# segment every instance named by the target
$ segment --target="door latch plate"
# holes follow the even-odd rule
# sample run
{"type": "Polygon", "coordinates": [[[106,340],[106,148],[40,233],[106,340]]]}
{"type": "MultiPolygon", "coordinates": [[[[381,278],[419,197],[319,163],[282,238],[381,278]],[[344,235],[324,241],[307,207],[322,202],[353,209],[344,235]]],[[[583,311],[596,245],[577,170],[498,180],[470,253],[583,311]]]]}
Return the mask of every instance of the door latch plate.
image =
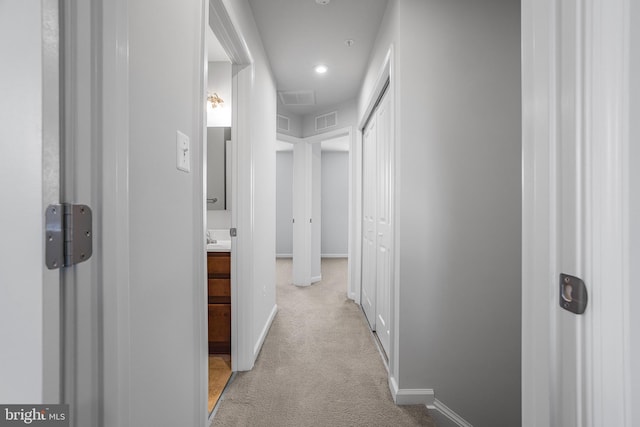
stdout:
{"type": "Polygon", "coordinates": [[[577,277],[565,274],[560,274],[559,287],[559,303],[562,308],[575,314],[583,314],[586,309],[588,301],[588,293],[584,281],[577,277]]]}

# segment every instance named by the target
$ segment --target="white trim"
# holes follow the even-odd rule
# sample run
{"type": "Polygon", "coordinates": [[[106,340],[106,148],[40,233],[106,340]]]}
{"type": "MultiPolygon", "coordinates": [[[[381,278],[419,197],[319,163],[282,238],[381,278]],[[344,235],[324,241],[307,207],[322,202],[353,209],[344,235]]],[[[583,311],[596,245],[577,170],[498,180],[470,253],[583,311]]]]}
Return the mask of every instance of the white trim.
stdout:
{"type": "Polygon", "coordinates": [[[311,283],[316,283],[322,280],[322,276],[320,275],[318,276],[312,276],[311,279],[311,283]]]}
{"type": "Polygon", "coordinates": [[[585,368],[586,372],[586,421],[598,425],[631,426],[630,367],[630,325],[627,301],[630,286],[629,273],[628,169],[629,135],[629,51],[630,37],[628,0],[585,0],[585,94],[585,154],[584,164],[587,184],[586,205],[587,218],[586,231],[585,275],[590,285],[590,309],[592,314],[586,317],[587,325],[585,368]]]}
{"type": "Polygon", "coordinates": [[[231,224],[239,232],[232,245],[231,290],[232,309],[231,313],[232,333],[231,348],[232,370],[237,371],[251,370],[255,361],[252,339],[253,313],[253,296],[251,292],[253,285],[253,200],[254,183],[253,169],[253,155],[250,136],[251,132],[250,96],[253,72],[253,60],[243,36],[229,14],[223,0],[209,0],[209,24],[232,63],[232,95],[233,99],[232,126],[232,139],[236,149],[232,150],[232,190],[231,224]]]}
{"type": "Polygon", "coordinates": [[[321,254],[321,258],[348,258],[348,254],[321,254]]]}
{"type": "Polygon", "coordinates": [[[129,63],[128,0],[114,0],[102,3],[103,28],[102,39],[103,45],[101,54],[103,70],[102,75],[102,119],[103,139],[101,161],[103,165],[102,188],[102,221],[103,229],[112,231],[102,236],[102,280],[115,286],[102,286],[104,356],[103,361],[103,402],[105,413],[113,417],[112,424],[124,427],[131,426],[130,356],[131,352],[130,329],[130,259],[129,190],[129,63]]]}
{"type": "Polygon", "coordinates": [[[268,333],[278,311],[278,305],[274,305],[268,318],[253,349],[253,353],[254,359],[257,358],[260,351],[268,333]]]}
{"type": "Polygon", "coordinates": [[[304,142],[304,138],[301,138],[285,134],[279,133],[277,133],[276,139],[279,141],[285,142],[293,144],[304,142]]]}
{"type": "Polygon", "coordinates": [[[293,258],[293,254],[289,253],[285,253],[287,254],[276,254],[276,258],[293,258]]]}
{"type": "Polygon", "coordinates": [[[418,404],[429,405],[433,404],[435,397],[435,393],[433,389],[399,389],[395,378],[390,375],[388,381],[389,386],[394,402],[398,405],[416,405],[418,404]]]}
{"type": "Polygon", "coordinates": [[[426,405],[430,415],[438,427],[473,427],[472,425],[436,398],[432,404],[426,405]]]}
{"type": "Polygon", "coordinates": [[[209,17],[208,22],[210,27],[229,58],[232,64],[237,65],[244,66],[252,64],[253,60],[245,40],[243,36],[231,18],[225,5],[223,0],[209,0],[209,17]]]}
{"type": "Polygon", "coordinates": [[[525,0],[522,5],[523,87],[523,171],[522,422],[524,426],[558,424],[566,415],[577,416],[579,424],[631,426],[630,361],[629,334],[630,322],[628,300],[630,286],[629,269],[628,167],[629,131],[629,0],[589,0],[561,8],[558,0],[525,0]],[[542,283],[556,283],[557,277],[555,226],[559,209],[556,170],[560,131],[560,120],[565,109],[562,97],[567,88],[555,81],[562,78],[582,83],[570,89],[576,91],[575,114],[578,124],[580,157],[576,162],[581,171],[583,225],[580,229],[582,241],[577,255],[582,263],[582,275],[589,291],[589,304],[585,313],[575,322],[580,322],[579,336],[573,339],[582,343],[572,375],[578,376],[579,408],[563,407],[559,381],[562,364],[572,362],[573,354],[558,355],[557,318],[557,295],[552,286],[538,286],[542,283]],[[560,75],[559,47],[567,33],[581,49],[582,61],[560,75]]]}

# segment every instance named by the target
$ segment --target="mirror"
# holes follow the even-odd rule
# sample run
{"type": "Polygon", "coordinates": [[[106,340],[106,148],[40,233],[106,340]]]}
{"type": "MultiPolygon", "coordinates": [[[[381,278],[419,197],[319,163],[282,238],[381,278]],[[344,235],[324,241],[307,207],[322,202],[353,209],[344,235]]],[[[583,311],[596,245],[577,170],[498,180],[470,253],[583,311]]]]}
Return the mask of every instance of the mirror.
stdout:
{"type": "Polygon", "coordinates": [[[207,210],[226,210],[230,208],[228,201],[227,192],[229,171],[227,165],[227,141],[231,140],[231,127],[207,127],[207,210]]]}

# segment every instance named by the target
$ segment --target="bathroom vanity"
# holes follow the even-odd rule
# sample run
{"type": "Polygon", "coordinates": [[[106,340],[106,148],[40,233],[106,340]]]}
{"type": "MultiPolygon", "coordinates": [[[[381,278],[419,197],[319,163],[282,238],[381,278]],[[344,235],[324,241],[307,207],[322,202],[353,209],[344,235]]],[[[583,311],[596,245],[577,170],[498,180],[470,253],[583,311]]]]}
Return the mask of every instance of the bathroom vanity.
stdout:
{"type": "Polygon", "coordinates": [[[210,354],[226,354],[230,353],[231,347],[231,281],[230,271],[231,261],[230,252],[208,250],[207,255],[208,279],[208,345],[210,354]]]}

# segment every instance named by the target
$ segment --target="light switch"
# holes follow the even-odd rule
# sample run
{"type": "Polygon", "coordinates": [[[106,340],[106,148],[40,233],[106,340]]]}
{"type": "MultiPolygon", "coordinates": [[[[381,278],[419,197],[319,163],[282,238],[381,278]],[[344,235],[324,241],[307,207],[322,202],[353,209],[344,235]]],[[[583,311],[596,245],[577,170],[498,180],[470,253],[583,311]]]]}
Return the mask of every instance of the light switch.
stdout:
{"type": "Polygon", "coordinates": [[[189,137],[177,130],[176,137],[176,145],[177,165],[177,169],[181,170],[188,173],[190,172],[190,160],[191,156],[190,151],[190,142],[189,137]]]}

